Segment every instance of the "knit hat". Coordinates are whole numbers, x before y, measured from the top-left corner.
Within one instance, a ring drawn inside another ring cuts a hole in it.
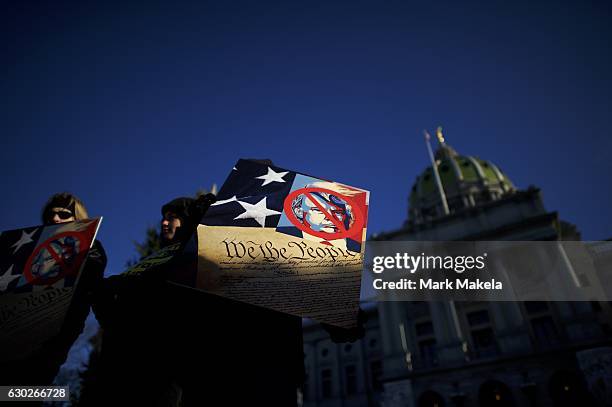
[[[162,206],[161,211],[163,217],[168,211],[173,213],[184,222],[190,218],[190,209],[195,201],[195,199],[188,197],[179,197],[169,202]]]

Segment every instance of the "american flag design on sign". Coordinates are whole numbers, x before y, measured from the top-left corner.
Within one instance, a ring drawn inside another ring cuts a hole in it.
[[[239,160],[232,170],[217,196],[218,200],[208,211],[201,223],[210,226],[230,226],[264,228],[273,228],[278,232],[312,240],[325,244],[339,246],[355,252],[360,252],[366,231],[369,192],[364,190],[329,181],[249,160]]]
[[[94,240],[100,221],[99,219],[46,226],[38,226],[2,232],[0,236],[0,296],[12,293],[22,293],[40,290],[50,287],[72,287],[78,278],[80,269]]]

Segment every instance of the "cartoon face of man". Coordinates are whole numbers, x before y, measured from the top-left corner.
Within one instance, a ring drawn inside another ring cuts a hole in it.
[[[332,194],[321,192],[312,192],[308,194],[302,194],[295,198],[292,204],[292,209],[297,219],[308,226],[314,231],[328,233],[337,233],[348,229],[353,222],[353,218],[350,205],[342,199]]]
[[[32,270],[31,268],[32,276],[36,279],[44,279],[53,278],[57,276],[61,270],[54,257],[45,249],[40,251],[35,258],[32,264]]]

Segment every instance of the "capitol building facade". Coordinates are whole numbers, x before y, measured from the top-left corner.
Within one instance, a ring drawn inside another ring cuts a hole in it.
[[[335,344],[317,324],[305,324],[304,329],[304,349],[307,378],[302,392],[303,406],[382,406],[386,407],[501,406],[612,406],[612,340],[612,310],[609,301],[556,302],[536,301],[525,302],[449,301],[379,301],[361,305],[368,317],[365,338],[351,344]],[[576,226],[562,220],[556,212],[546,211],[539,188],[517,189],[504,172],[492,162],[471,156],[461,155],[448,145],[439,130],[439,145],[433,157],[437,171],[431,166],[418,175],[410,193],[408,218],[401,228],[374,236],[375,241],[570,241],[581,240]],[[596,249],[603,261],[610,261],[611,245],[601,241]]]

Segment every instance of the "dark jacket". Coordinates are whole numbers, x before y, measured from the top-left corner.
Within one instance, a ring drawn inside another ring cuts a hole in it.
[[[167,342],[172,344],[173,367],[178,373],[178,380],[183,389],[183,405],[211,405],[236,406],[257,405],[289,407],[296,404],[298,386],[303,382],[304,374],[302,332],[301,318],[217,296],[181,287],[169,285],[166,292],[173,311],[174,335]]]

